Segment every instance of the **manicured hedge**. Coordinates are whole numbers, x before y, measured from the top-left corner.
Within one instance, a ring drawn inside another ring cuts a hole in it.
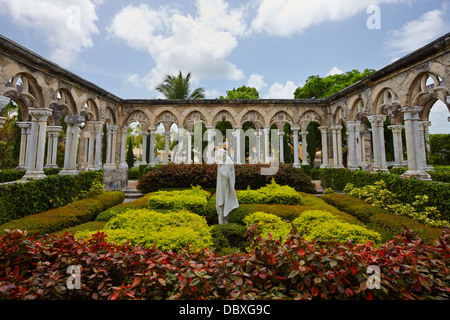
[[[441,229],[429,227],[408,217],[395,215],[381,208],[376,207],[366,203],[362,200],[343,194],[327,194],[322,196],[322,199],[340,210],[345,212],[354,216],[366,224],[370,228],[380,233],[384,241],[387,241],[397,236],[403,230],[404,226],[410,229],[417,231],[421,238],[429,243],[433,243],[442,233]]]
[[[30,215],[20,219],[10,221],[4,224],[0,225],[0,234],[5,234],[5,229],[10,230],[20,229],[18,230],[27,230],[30,234],[39,233],[43,234],[56,232],[66,228],[74,226],[94,220],[98,214],[109,208],[117,205],[123,201],[125,197],[124,193],[117,191],[112,192],[105,192],[94,197],[76,201],[68,205],[37,214]]]
[[[23,170],[19,170],[11,169],[9,170],[4,170],[0,171],[0,183],[3,183],[16,181],[21,180],[26,173],[27,172]],[[55,168],[51,169],[45,169],[43,170],[45,175],[49,176],[58,174],[61,170],[60,168]]]
[[[403,179],[399,176],[394,174],[380,173],[373,174],[366,171],[352,171],[345,169],[320,169],[320,176],[323,188],[331,188],[336,191],[343,191],[347,183],[353,184],[356,188],[363,187],[369,184],[373,184],[377,181],[384,180],[389,191],[396,194],[401,201],[405,203],[413,203],[416,195],[427,195],[429,199],[427,205],[435,207],[439,210],[444,220],[450,220],[450,188],[448,184],[439,182],[430,182],[413,179]]]
[[[133,247],[128,244],[119,245],[108,242],[101,233],[86,241],[69,237],[59,237],[52,235],[38,239],[16,232],[0,237],[0,288],[9,288],[0,294],[0,299],[25,300],[188,300],[212,299],[216,300],[239,299],[253,300],[292,299],[337,300],[388,300],[449,299],[450,258],[448,251],[450,236],[448,228],[435,245],[426,245],[412,232],[407,232],[379,247],[375,247],[369,243],[361,245],[331,242],[325,246],[314,241],[308,241],[294,234],[282,245],[274,239],[261,240],[249,229],[251,251],[219,257],[207,249],[195,251],[188,247],[178,252],[162,252],[154,248]],[[76,264],[81,270],[80,290],[69,290],[67,286],[67,268]],[[367,285],[372,274],[368,273],[368,267],[375,264],[380,268],[379,283],[380,289],[374,290]]]
[[[146,173],[139,181],[137,187],[143,194],[157,191],[164,188],[189,188],[192,186],[200,186],[204,189],[212,188],[216,188],[217,169],[217,165],[199,164],[200,165],[170,164],[169,165],[159,166]],[[278,173],[273,176],[265,176],[261,175],[261,169],[264,165],[250,165],[236,165],[235,170],[236,182],[235,186],[236,190],[245,190],[249,187],[255,190],[265,186],[271,182],[272,178],[280,185],[288,185],[294,188],[298,191],[309,193],[315,193],[315,187],[310,178],[300,169],[295,168],[291,165],[280,165]]]
[[[76,176],[63,176],[53,175],[41,180],[26,182],[28,183],[17,183],[5,186],[0,186],[0,224],[15,219],[42,212],[69,204],[77,197],[83,193],[88,192],[95,181],[103,181],[103,176],[102,172],[82,172]]]

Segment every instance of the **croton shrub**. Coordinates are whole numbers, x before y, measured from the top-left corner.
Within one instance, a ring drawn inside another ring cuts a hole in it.
[[[154,248],[133,247],[128,244],[117,245],[106,241],[104,234],[98,233],[86,241],[67,236],[59,237],[52,235],[38,239],[18,231],[14,231],[0,238],[0,299],[83,299],[87,300],[152,299],[323,299],[449,299],[450,230],[446,229],[434,245],[425,244],[414,232],[406,231],[378,248],[369,243],[359,244],[330,242],[325,244],[305,240],[294,231],[284,244],[270,237],[264,240],[254,233],[254,227],[246,232],[253,248],[247,253],[239,253],[219,257],[207,249],[195,250],[187,246],[179,252],[162,252]],[[81,289],[69,290],[67,284],[69,266],[79,265]],[[373,288],[368,281],[374,277],[367,269],[375,265],[380,268],[379,289]]]

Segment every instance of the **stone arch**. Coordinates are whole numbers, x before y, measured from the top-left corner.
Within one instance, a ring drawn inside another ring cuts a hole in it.
[[[115,110],[110,106],[107,106],[105,110],[105,123],[107,123],[109,125],[116,125],[117,123],[117,119]]]
[[[244,115],[241,120],[240,123],[241,127],[244,123],[249,122],[250,122],[254,124],[257,131],[260,128],[265,126],[265,122],[264,119],[258,111],[252,110],[251,110]]]
[[[321,117],[314,111],[312,111],[310,110],[301,115],[299,125],[300,123],[300,127],[301,131],[306,131],[307,128],[310,122],[316,122],[320,124],[321,126],[323,125],[323,121]]]
[[[424,108],[421,113],[422,120],[428,120],[431,109],[437,100],[440,100],[446,104],[450,113],[450,105],[448,102],[447,98],[450,94],[449,93],[449,89],[447,85],[440,76],[434,73],[430,72],[423,72],[417,76],[413,82],[409,92],[408,96],[411,100],[411,106],[419,106]]]
[[[275,114],[270,121],[269,125],[271,126],[274,124],[276,124],[279,130],[279,131],[283,131],[284,128],[287,123],[292,127],[294,124],[292,117],[287,113],[284,111],[280,111]]]
[[[223,121],[228,122],[234,127],[236,126],[236,122],[234,118],[231,114],[231,113],[225,110],[223,110],[219,112],[214,116],[211,126],[216,127],[218,123],[219,123]]]
[[[332,122],[334,125],[338,125],[341,124],[342,119],[343,120],[346,122],[348,118],[347,116],[346,107],[345,109],[342,105],[338,105],[335,110],[332,117]]]
[[[98,121],[100,117],[99,116],[99,111],[96,103],[91,99],[87,99],[85,103],[83,105],[81,109],[80,114],[82,116],[84,116],[86,121]]]
[[[364,101],[361,97],[358,97],[352,104],[350,108],[349,116],[349,120],[352,121],[362,121],[363,118],[368,116],[366,103]]]
[[[73,115],[77,114],[76,105],[74,100],[70,92],[66,88],[61,88],[55,92],[50,103],[50,109],[52,110],[52,114],[49,118],[49,125],[55,125],[59,126],[61,121],[62,117],[66,115]]]
[[[43,98],[42,91],[36,80],[32,75],[28,73],[23,72],[17,74],[13,77],[6,83],[4,92],[4,96],[14,101],[19,107],[21,111],[23,116],[23,121],[28,117],[28,110],[31,108],[38,108],[42,107],[43,103]]]
[[[398,96],[392,88],[386,87],[381,89],[374,101],[373,110],[373,115],[385,115],[389,117],[392,123],[396,123],[399,119],[401,121],[402,116],[400,115],[402,106]]]
[[[159,123],[162,123],[164,127],[166,132],[170,132],[170,129],[173,124],[177,124],[178,126],[178,121],[177,117],[171,112],[169,111],[164,111],[158,115],[155,120],[155,127],[158,126]]]
[[[131,123],[137,122],[140,124],[143,131],[147,131],[150,125],[150,121],[147,115],[143,112],[139,110],[135,110],[137,111],[132,112],[126,120],[124,124],[124,126],[130,126]]]
[[[191,132],[195,131],[194,130],[194,124],[197,122],[201,122],[205,124],[206,126],[207,122],[205,116],[199,111],[193,111],[189,113],[189,115],[184,119],[183,126],[184,128]]]

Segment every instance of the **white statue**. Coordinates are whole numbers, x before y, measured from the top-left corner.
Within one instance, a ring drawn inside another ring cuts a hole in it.
[[[235,190],[235,177],[234,164],[231,158],[229,157],[224,149],[219,149],[216,154],[216,161],[218,164],[217,175],[216,198],[216,208],[219,220],[219,224],[224,224],[228,223],[229,217],[229,213],[234,209],[239,207],[239,205]]]

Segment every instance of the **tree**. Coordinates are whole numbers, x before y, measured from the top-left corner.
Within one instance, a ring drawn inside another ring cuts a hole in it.
[[[372,69],[365,69],[362,73],[357,70],[353,70],[349,72],[341,74],[333,75],[322,78],[317,75],[310,76],[303,87],[298,87],[294,93],[295,99],[322,99],[327,98],[334,94],[359,81],[369,76],[376,71]]]
[[[450,165],[450,134],[429,134],[430,148],[430,164],[435,165]]]
[[[248,87],[244,85],[238,88],[234,88],[231,90],[227,91],[227,96],[225,97],[221,96],[220,99],[241,100],[252,100],[259,99],[259,93],[256,89],[252,87]]]
[[[205,95],[205,91],[203,88],[199,88],[195,89],[191,94],[190,91],[190,83],[191,75],[189,72],[186,77],[183,77],[181,70],[177,77],[169,75],[167,75],[165,80],[155,88],[155,89],[163,94],[167,99],[186,100],[193,100],[204,99]]]
[[[316,122],[310,122],[307,127],[308,134],[306,140],[307,138],[307,152],[309,156],[310,166],[312,168],[314,168],[314,164],[317,148],[321,147],[321,133],[319,129],[318,129],[320,125]]]
[[[134,161],[133,144],[131,138],[128,143],[128,148],[126,158],[126,162],[129,168],[133,168],[134,166]]]

